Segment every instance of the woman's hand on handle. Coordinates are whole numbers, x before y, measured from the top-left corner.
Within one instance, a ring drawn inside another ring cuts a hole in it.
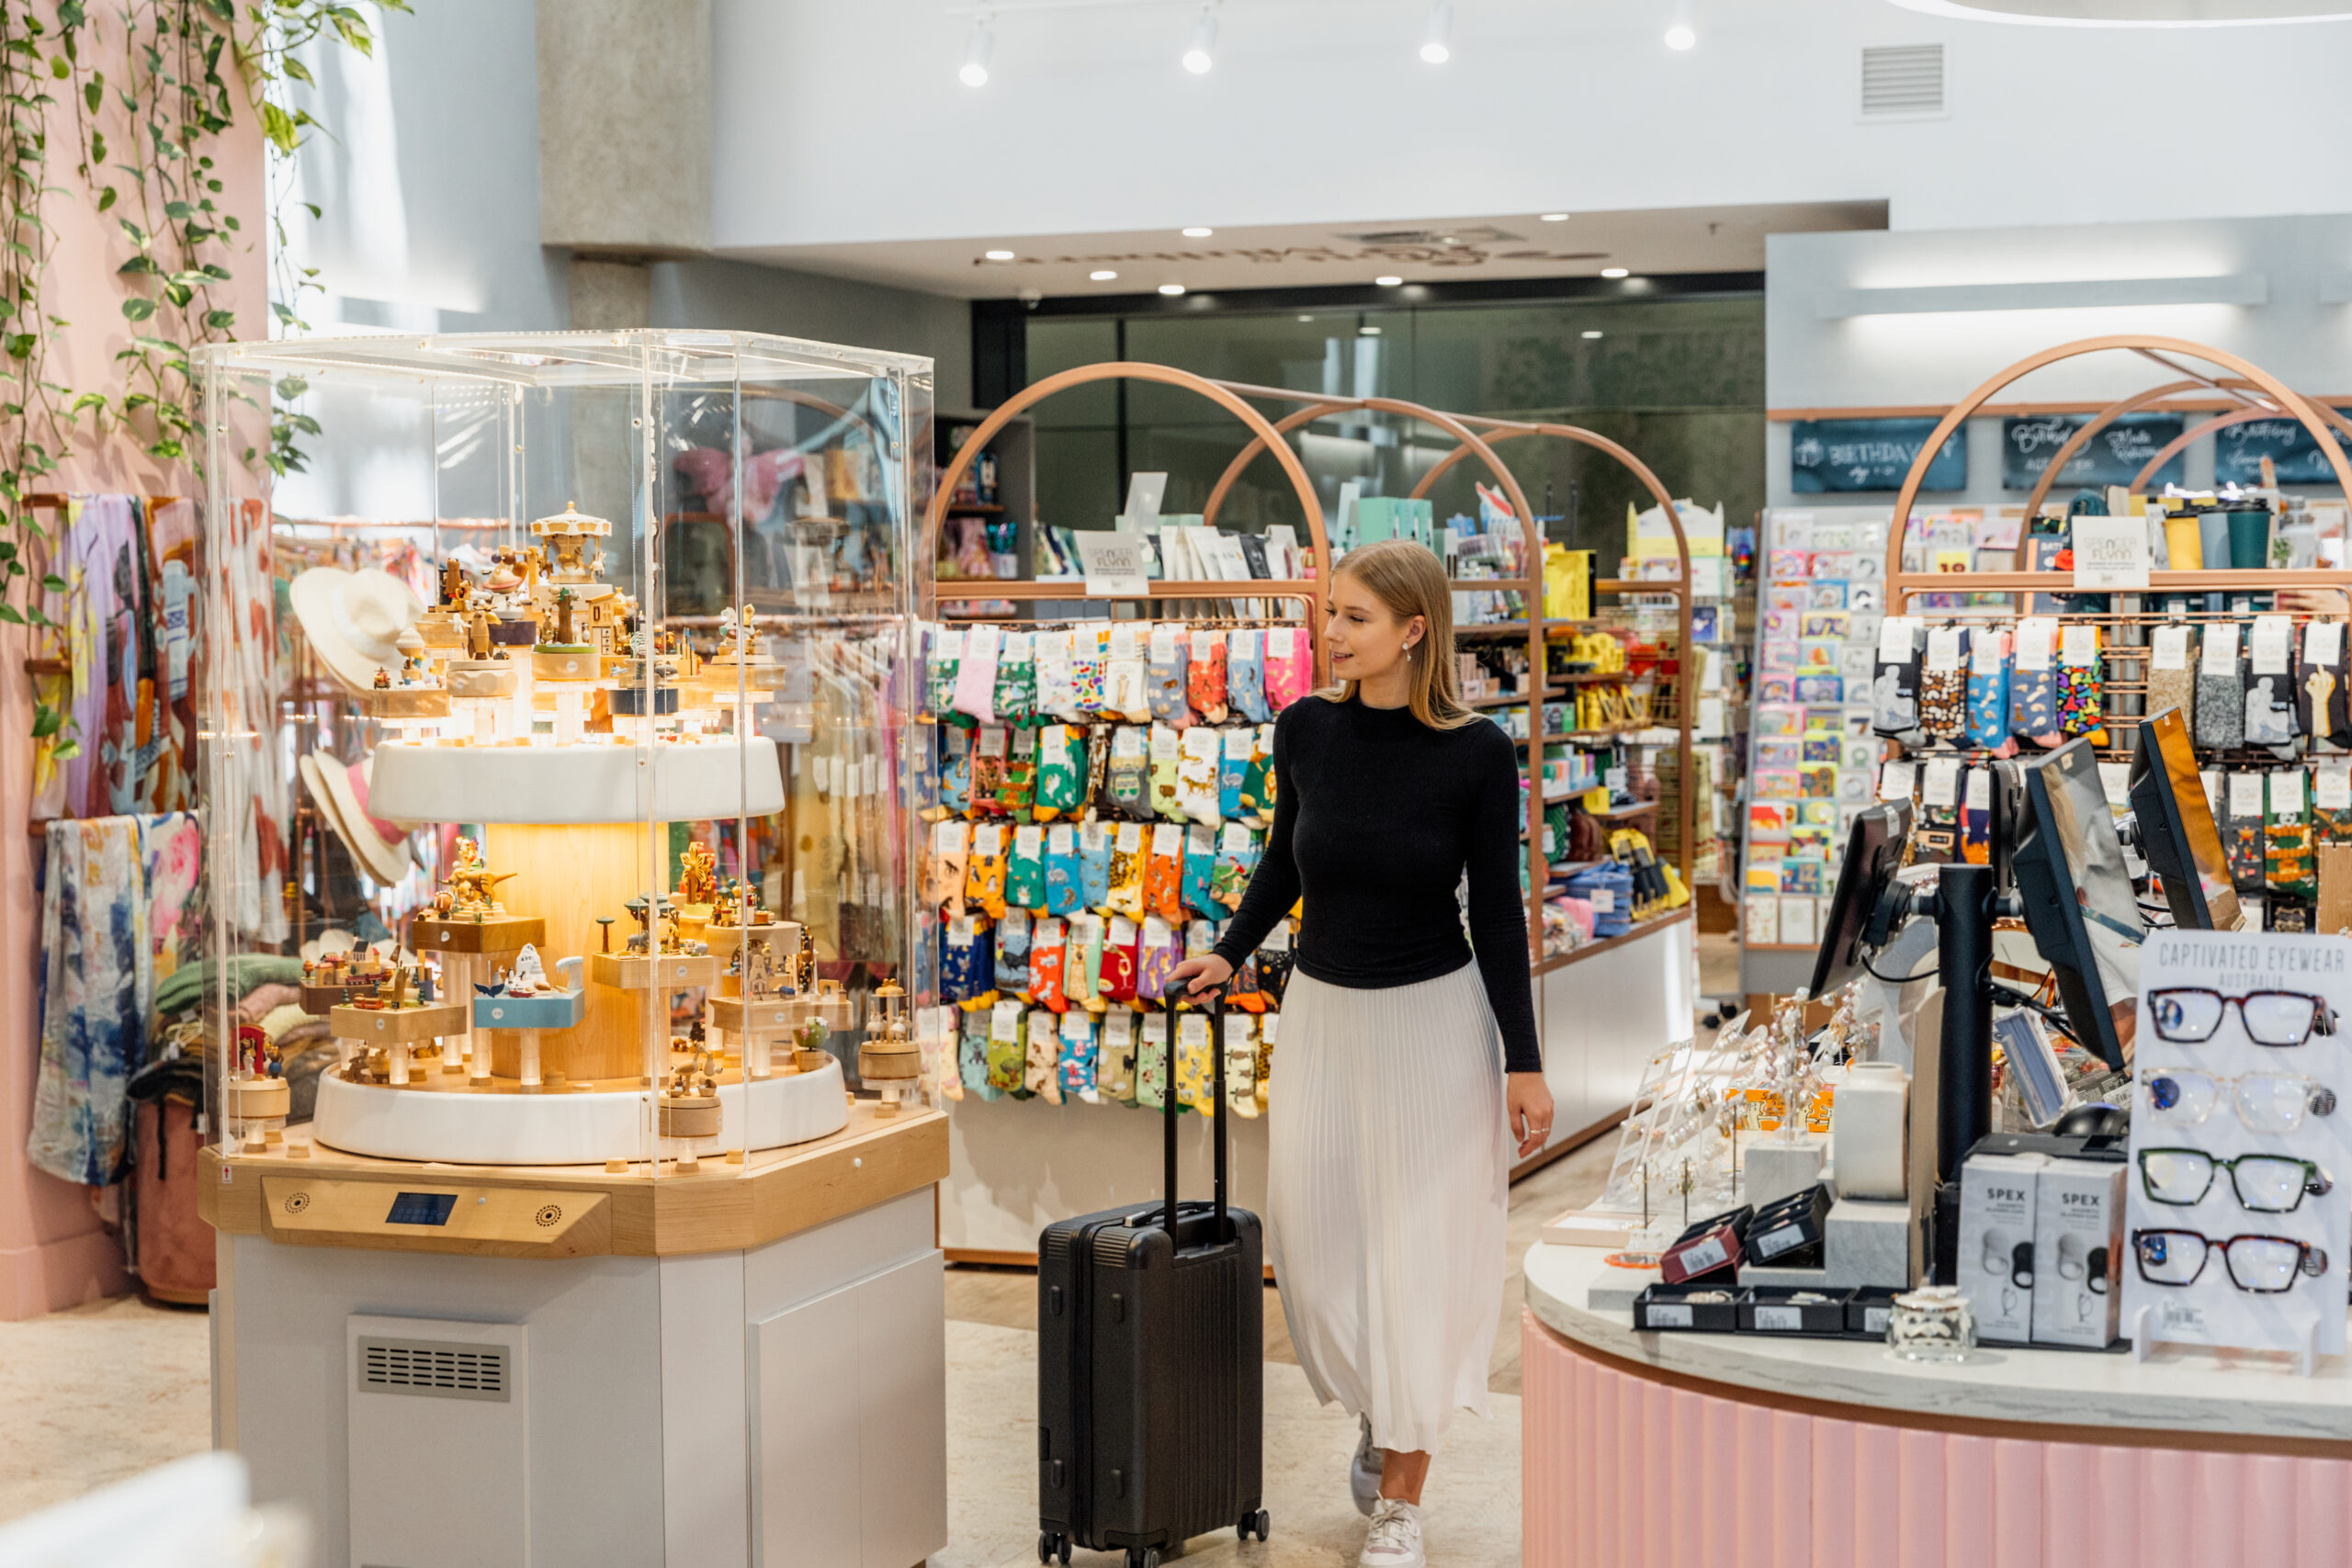
[[[1234,973],[1233,966],[1220,956],[1211,953],[1185,959],[1173,971],[1173,980],[1185,987],[1184,995],[1199,996],[1221,987]]]
[[[1554,1101],[1542,1072],[1513,1072],[1507,1075],[1507,1124],[1512,1137],[1518,1140],[1518,1156],[1525,1158],[1543,1147],[1551,1134],[1555,1111]]]

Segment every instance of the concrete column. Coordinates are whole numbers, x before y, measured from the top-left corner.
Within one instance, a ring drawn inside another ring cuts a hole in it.
[[[537,0],[536,14],[541,243],[582,254],[615,254],[635,259],[705,254],[712,242],[710,0]]]

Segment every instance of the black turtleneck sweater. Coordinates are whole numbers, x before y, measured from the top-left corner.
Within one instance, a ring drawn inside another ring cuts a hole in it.
[[[1407,708],[1383,709],[1307,696],[1286,707],[1275,723],[1272,753],[1277,807],[1262,859],[1216,953],[1237,966],[1304,895],[1296,965],[1317,981],[1359,990],[1400,987],[1450,975],[1475,958],[1503,1042],[1507,1071],[1540,1071],[1541,1055],[1532,1012],[1528,940],[1520,879],[1521,800],[1514,744],[1499,727],[1481,719],[1447,731],[1424,726]],[[1467,942],[1456,891],[1467,868]]]

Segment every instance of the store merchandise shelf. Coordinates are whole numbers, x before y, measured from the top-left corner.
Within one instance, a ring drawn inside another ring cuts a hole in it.
[[[1465,699],[1465,705],[1474,708],[1485,708],[1523,705],[1536,699],[1532,694],[1521,694]],[[1547,686],[1542,694],[1542,700],[1548,700],[1565,694],[1566,687]]]
[[[1634,922],[1630,930],[1617,936],[1588,943],[1565,953],[1546,956],[1533,964],[1532,974],[1538,976],[1562,969],[1617,947],[1634,942],[1657,931],[1692,918],[1693,907],[1687,904],[1682,908],[1663,915]]]

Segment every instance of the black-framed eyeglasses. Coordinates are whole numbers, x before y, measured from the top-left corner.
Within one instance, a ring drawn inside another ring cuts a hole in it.
[[[2304,1197],[2322,1195],[2332,1190],[2332,1181],[2310,1160],[2267,1154],[2250,1154],[2225,1159],[2202,1151],[2182,1148],[2146,1148],[2137,1154],[2145,1194],[2154,1202],[2174,1206],[2194,1206],[2211,1193],[2217,1171],[2227,1170],[2234,1195],[2242,1207],[2255,1213],[2290,1213],[2299,1208]]]
[[[2304,993],[2264,989],[2233,996],[2205,988],[2176,987],[2149,992],[2150,1015],[2157,1038],[2172,1043],[2200,1043],[2210,1041],[2219,1030],[2228,1007],[2236,1006],[2246,1035],[2254,1044],[2278,1048],[2301,1046],[2314,1034],[2332,1035],[2335,1031],[2335,1014],[2323,998]]]
[[[2282,1293],[2292,1288],[2300,1276],[2321,1277],[2327,1269],[2325,1251],[2290,1238],[2249,1234],[2214,1239],[2188,1229],[2144,1229],[2132,1232],[2133,1252],[2141,1277],[2147,1284],[2186,1288],[2199,1278],[2211,1250],[2222,1251],[2232,1284],[2247,1293]]]

